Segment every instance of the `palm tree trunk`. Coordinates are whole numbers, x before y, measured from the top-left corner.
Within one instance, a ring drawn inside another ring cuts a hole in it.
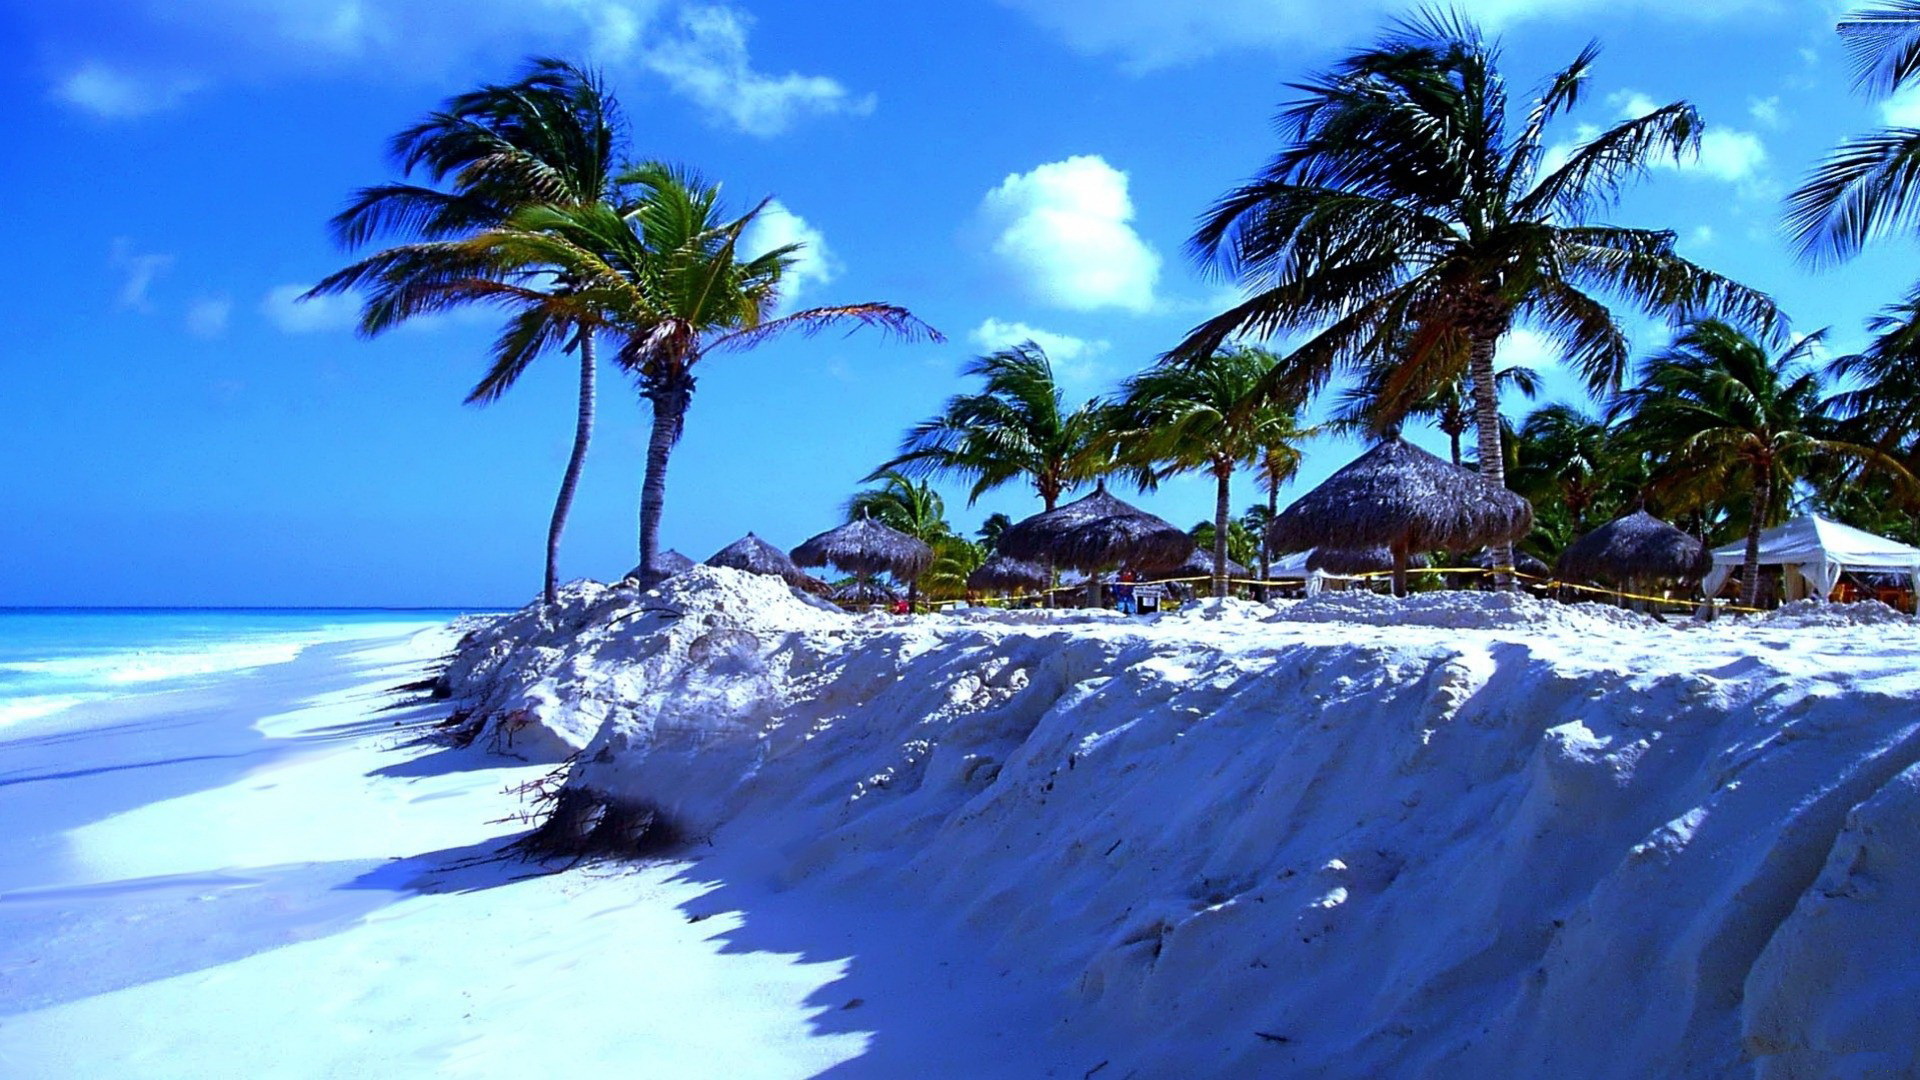
[[[653,415],[641,498],[640,521],[640,579],[643,587],[651,587],[657,580],[656,563],[659,550],[658,533],[663,510],[669,456],[681,433],[692,392],[692,379],[682,375],[646,389],[645,395],[651,403]]]
[[[1461,437],[1467,425],[1466,416],[1454,405],[1448,405],[1442,419],[1442,428],[1449,435],[1452,463],[1457,467],[1462,466],[1463,460]]]
[[[576,430],[571,454],[550,522],[547,538],[543,601],[550,608],[557,603],[557,566],[559,546],[588,450],[594,418],[596,365],[594,339],[591,332],[583,327],[576,340],[581,364]]]
[[[1270,597],[1269,586],[1264,583],[1271,579],[1271,558],[1265,536],[1264,525],[1256,539],[1259,562],[1260,578],[1263,583],[1258,587],[1257,594],[1259,601],[1266,602]],[[1266,524],[1270,525],[1277,514],[1278,484],[1270,486],[1268,491]]]
[[[1476,335],[1470,346],[1469,371],[1472,387],[1480,476],[1504,489],[1504,469],[1494,364],[1499,335]],[[1491,546],[1491,555],[1495,567],[1494,582],[1497,590],[1511,590],[1514,579],[1502,569],[1513,565],[1513,545],[1509,540]]]
[[[1759,593],[1759,568],[1760,538],[1769,509],[1771,492],[1768,480],[1764,479],[1756,483],[1752,498],[1750,523],[1746,543],[1745,557],[1743,567],[1743,605],[1750,608],[1757,606]]]
[[[1227,560],[1230,516],[1230,489],[1232,466],[1230,462],[1223,467],[1216,465],[1215,470],[1217,485],[1213,556],[1214,560],[1212,589],[1214,598],[1225,598],[1229,592]]]

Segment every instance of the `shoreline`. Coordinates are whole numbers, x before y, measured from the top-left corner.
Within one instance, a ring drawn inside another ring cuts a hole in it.
[[[760,860],[695,849],[666,862],[569,868],[493,859],[501,845],[526,831],[513,789],[552,768],[412,741],[445,712],[442,703],[382,713],[387,688],[412,680],[437,652],[415,636],[323,646],[295,661],[200,688],[123,700],[77,724],[39,723],[50,754],[104,754],[130,730],[171,742],[180,772],[164,782],[128,785],[108,812],[49,813],[33,847],[18,833],[0,843],[11,869],[0,883],[0,1072],[30,1080],[70,1077],[338,1076],[624,1070],[674,1076],[878,1076],[935,1057],[923,1075],[970,1075],[941,1068],[939,1045],[1013,1061],[1014,1008],[983,1008],[982,980],[1005,985],[1001,975],[918,947],[913,914],[872,898],[778,889]],[[85,806],[138,767],[96,776],[42,776],[29,786],[42,807]]]

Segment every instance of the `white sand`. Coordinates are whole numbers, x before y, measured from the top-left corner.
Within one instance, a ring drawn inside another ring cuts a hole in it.
[[[1728,1077],[1920,1074],[1919,893],[1909,887],[1920,845],[1920,630],[1878,608],[1787,613],[1769,620],[1664,625],[1616,610],[1474,595],[1331,596],[1274,610],[1237,602],[1137,622],[1094,615],[825,620],[767,580],[697,569],[643,604],[685,612],[616,619],[555,652],[502,656],[468,691],[496,694],[522,728],[598,729],[572,772],[572,787],[614,804],[643,804],[800,891],[837,887],[911,898],[938,916],[930,941],[972,941],[1049,1001],[1046,1046],[1080,1069],[1108,1060],[1116,1075]]]
[[[1920,986],[1920,630],[1872,611],[1803,613],[1703,627],[1484,596],[1334,597],[1273,609],[1237,602],[1132,622],[1096,613],[887,619],[825,613],[768,580],[703,568],[650,597],[580,585],[545,633],[528,612],[475,633],[452,702],[416,714],[371,712],[451,636],[425,636],[353,655],[312,656],[204,699],[151,702],[8,730],[0,815],[22,826],[0,840],[0,1076],[1086,1076],[1783,1077],[1915,1075]],[[508,788],[578,746],[570,787],[593,798],[658,806],[692,839],[678,861],[513,880],[524,863],[461,865],[522,831]],[[452,705],[471,710],[480,740],[461,751],[401,746],[392,721],[435,718]],[[160,725],[173,791],[121,766]]]
[[[542,869],[515,860],[447,870],[525,829],[519,822],[497,822],[523,805],[503,790],[548,770],[481,754],[405,746],[392,725],[427,713],[378,713],[384,688],[410,679],[452,639],[437,633],[299,660],[216,691],[116,703],[9,730],[0,783],[0,1011],[0,1077],[27,1078],[599,1075],[803,1077],[857,1057],[878,1060],[943,1035],[934,1009],[960,1013],[939,958],[901,947],[914,931],[871,903],[769,902],[686,861],[633,870],[604,867],[512,880]],[[139,782],[145,763],[178,759],[162,786],[101,817],[106,785]],[[959,1023],[954,1045],[994,1051],[993,1015]],[[929,968],[878,962],[849,979],[856,951],[925,957]],[[159,731],[162,743],[127,741]]]

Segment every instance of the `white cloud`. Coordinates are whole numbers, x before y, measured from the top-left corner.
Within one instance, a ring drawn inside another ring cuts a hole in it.
[[[1693,229],[1688,236],[1687,241],[1691,246],[1706,246],[1712,244],[1716,236],[1715,230],[1710,225],[1702,224]]]
[[[1703,175],[1714,179],[1740,184],[1748,193],[1761,194],[1764,186],[1759,182],[1769,157],[1764,141],[1755,133],[1724,127],[1708,125],[1702,134],[1697,152],[1676,159],[1670,154],[1657,154],[1649,160],[1650,167]],[[1643,91],[1623,90],[1608,96],[1607,103],[1615,108],[1615,121],[1641,117],[1664,106]],[[1566,162],[1576,143],[1562,143],[1550,147],[1544,156],[1543,172]],[[1601,127],[1583,123],[1573,131],[1577,143],[1585,143],[1601,134]]]
[[[299,299],[310,287],[296,283],[273,287],[262,300],[260,310],[282,333],[301,334],[350,330],[357,325],[360,303],[358,298],[350,294],[324,296],[305,301]]]
[[[121,286],[116,296],[117,307],[151,314],[153,307],[148,293],[154,280],[172,266],[175,257],[167,254],[140,253],[135,250],[131,241],[125,238],[118,238],[113,241],[109,255],[109,265],[122,275]]]
[[[1880,104],[1880,110],[1883,122],[1888,126],[1908,128],[1920,127],[1920,88],[1909,85],[1894,94]]]
[[[833,78],[790,73],[774,77],[753,69],[746,44],[752,18],[724,7],[689,6],[680,13],[680,36],[655,42],[640,56],[641,65],[664,79],[675,91],[744,133],[760,136],[778,135],[788,130],[798,118],[813,115],[870,115],[876,102],[872,95],[855,96]]]
[[[1416,0],[1349,0],[1343,4],[1319,0],[1210,0],[1206,3],[1176,3],[1165,0],[999,0],[1042,27],[1059,35],[1073,50],[1092,55],[1115,55],[1135,71],[1159,68],[1230,50],[1294,46],[1325,47],[1329,42],[1371,34],[1391,15],[1406,14],[1424,5]],[[1786,10],[1787,0],[1691,0],[1683,5],[1669,0],[1461,0],[1453,6],[1493,31],[1524,22],[1618,16],[1630,10],[1679,20],[1703,20],[1735,15],[1750,17]]]
[[[969,337],[983,352],[995,352],[1031,341],[1045,351],[1058,378],[1065,383],[1073,384],[1075,389],[1089,389],[1105,375],[1105,370],[1096,360],[1111,348],[1107,340],[1091,340],[1036,328],[1025,323],[989,317],[971,332]]]
[[[1750,101],[1749,114],[1755,121],[1770,129],[1778,130],[1784,126],[1784,118],[1781,108],[1781,97],[1776,95],[1764,99],[1756,98]]]
[[[740,248],[743,257],[752,258],[777,248],[796,243],[802,245],[783,280],[784,287],[780,298],[783,310],[791,310],[800,295],[815,286],[831,283],[839,274],[841,267],[821,232],[776,199],[768,203],[748,226],[741,238]]]
[[[1501,339],[1496,355],[1496,365],[1500,367],[1519,366],[1545,372],[1561,364],[1561,349],[1544,335],[1527,327],[1516,327]]]
[[[160,77],[137,75],[96,60],[88,60],[75,67],[57,81],[52,94],[59,100],[103,119],[131,119],[171,109],[199,86],[198,80],[177,76]]]
[[[185,326],[189,333],[203,339],[214,339],[224,336],[229,324],[233,305],[231,299],[225,296],[199,298],[189,306],[185,318]]]
[[[1128,176],[1098,156],[1086,155],[1042,165],[1027,173],[1010,175],[985,196],[980,213],[991,234],[990,250],[1006,264],[1024,290],[1036,301],[1081,312],[1115,307],[1141,314],[1152,309],[1162,259],[1130,226],[1134,211],[1128,191]]]
[[[435,86],[472,78],[475,70],[502,76],[501,56],[548,54],[580,58],[618,77],[631,71],[649,74],[723,124],[753,135],[779,135],[807,116],[869,114],[876,104],[872,94],[856,94],[830,76],[795,73],[770,74],[755,68],[747,46],[753,18],[726,3],[687,0],[413,0],[96,0],[102,17],[114,20],[117,54],[80,31],[84,18],[48,22],[36,44],[53,55],[94,57],[57,77],[52,91],[61,100],[106,117],[138,117],[173,106],[191,92],[217,84],[282,82],[319,75]]]

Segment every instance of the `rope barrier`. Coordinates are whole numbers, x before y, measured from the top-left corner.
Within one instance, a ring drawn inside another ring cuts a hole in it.
[[[1704,603],[1713,610],[1751,614],[1765,613],[1763,609],[1733,604],[1631,593],[1529,574],[1512,567],[1440,567],[1408,568],[1406,574],[1484,576],[1503,573],[1541,589],[1561,589],[1625,600],[1634,600],[1682,608],[1695,608]],[[1229,577],[1228,584],[1255,587],[1289,587],[1303,585],[1308,578],[1284,578],[1254,579]],[[1393,577],[1393,571],[1376,571],[1357,574],[1320,574],[1323,579],[1342,581],[1371,581]],[[1130,583],[1139,586],[1212,583],[1212,576],[1191,576]],[[1047,597],[1057,593],[1085,593],[1087,582],[1072,585],[1062,585],[1025,594],[1026,598]],[[1000,597],[968,602],[978,605],[991,606],[1014,603],[1014,597]]]

